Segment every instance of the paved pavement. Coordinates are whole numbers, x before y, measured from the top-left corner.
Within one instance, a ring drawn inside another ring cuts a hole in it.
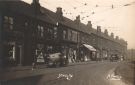
[[[30,70],[19,71],[15,71],[11,73],[12,72],[8,72],[10,73],[4,72],[7,73],[7,76],[3,77],[3,81],[1,81],[1,85],[121,85],[119,84],[123,85],[123,83],[116,81],[115,82],[107,79],[107,77],[109,73],[111,70],[116,68],[119,64],[120,63],[114,62],[86,62],[82,63],[70,64],[70,65],[66,67],[54,68],[45,68],[45,67],[41,69],[37,69],[33,71],[29,69]]]
[[[57,69],[55,68],[47,68],[47,66],[45,65],[38,65],[37,64],[36,69],[32,70],[32,66],[19,66],[7,68],[0,71],[0,79],[1,81],[5,80],[3,81],[8,80],[10,80],[20,78],[29,77],[34,76],[41,75],[45,73],[44,71],[48,72],[46,71],[52,69]],[[97,62],[95,61],[90,61],[88,62],[83,62],[69,63],[69,65],[68,66],[81,65],[92,63]]]

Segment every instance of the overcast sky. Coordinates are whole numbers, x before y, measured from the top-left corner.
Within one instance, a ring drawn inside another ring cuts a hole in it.
[[[55,12],[57,7],[61,7],[63,8],[63,12],[64,16],[65,16],[73,20],[74,20],[77,15],[80,15],[81,17],[81,22],[87,24],[87,21],[92,21],[94,29],[98,25],[102,26],[102,31],[104,31],[104,29],[108,29],[110,35],[111,31],[112,32],[116,35],[114,36],[118,36],[121,38],[125,39],[128,43],[128,48],[135,48],[135,13],[135,0],[39,0],[41,5],[44,7],[49,9]],[[29,3],[30,3],[33,1],[31,0],[22,0]]]

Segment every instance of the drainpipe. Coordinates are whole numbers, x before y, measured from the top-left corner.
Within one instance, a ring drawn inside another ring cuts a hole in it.
[[[2,41],[2,14],[0,10],[0,68],[4,67],[3,66],[3,57],[2,53],[3,49],[1,48],[3,48]]]

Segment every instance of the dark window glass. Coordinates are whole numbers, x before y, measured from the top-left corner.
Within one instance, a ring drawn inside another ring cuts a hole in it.
[[[48,28],[47,38],[50,39],[54,38],[53,37],[53,29],[52,28]]]
[[[44,37],[44,27],[39,25],[38,25],[37,29],[38,27],[38,36],[43,37]]]
[[[66,39],[67,33],[67,31],[65,30],[63,30],[63,39]]]
[[[4,16],[4,28],[12,30],[13,28],[13,24],[14,22],[12,17]]]
[[[72,31],[72,41],[77,42],[77,32],[76,31]]]
[[[54,32],[53,35],[54,33],[54,38],[57,38],[57,27],[54,27]]]

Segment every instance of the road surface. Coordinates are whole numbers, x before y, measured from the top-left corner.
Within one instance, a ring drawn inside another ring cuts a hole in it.
[[[37,69],[31,72],[39,72],[42,74],[38,75],[29,77],[14,79],[8,80],[1,83],[3,85],[127,85],[120,80],[114,80],[108,79],[108,75],[112,74],[114,69],[119,65],[119,62],[89,62],[91,63],[86,63],[74,65],[70,65],[66,67],[52,68]]]

